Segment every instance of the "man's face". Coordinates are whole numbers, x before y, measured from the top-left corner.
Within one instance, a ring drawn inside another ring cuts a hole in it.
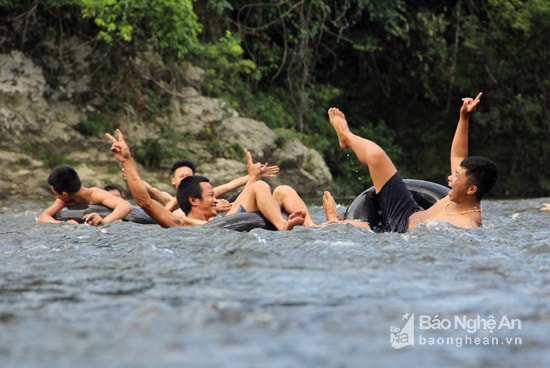
[[[171,179],[171,183],[176,187],[176,190],[178,188],[181,181],[185,178],[189,176],[193,176],[194,174],[190,167],[186,166],[182,166],[182,167],[177,168],[174,172]]]
[[[458,166],[454,174],[449,177],[449,186],[451,189],[449,196],[450,200],[457,202],[460,202],[464,199],[469,195],[474,193],[475,186],[468,184],[468,178],[466,174],[466,170],[464,167]]]
[[[217,200],[214,194],[213,186],[208,182],[201,182],[202,196],[202,200],[196,202],[197,206],[196,205],[196,210],[205,217],[209,218],[213,217],[217,215]]]

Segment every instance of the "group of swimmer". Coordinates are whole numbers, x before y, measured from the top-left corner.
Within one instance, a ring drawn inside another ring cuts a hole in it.
[[[328,190],[323,195],[323,206],[327,221],[322,224],[314,223],[303,200],[293,188],[287,185],[278,186],[272,191],[269,185],[261,179],[275,175],[280,169],[276,166],[254,162],[249,151],[245,150],[248,175],[236,179],[219,187],[213,187],[207,177],[195,175],[195,165],[189,160],[179,160],[171,168],[171,181],[177,190],[175,197],[152,186],[141,179],[123,133],[117,129],[116,136],[105,134],[111,143],[111,151],[122,166],[123,175],[135,202],[161,227],[180,227],[204,224],[216,217],[219,211],[227,211],[227,216],[241,212],[259,212],[278,230],[290,230],[297,226],[321,226],[327,224],[346,224],[380,232],[407,232],[420,224],[434,221],[445,222],[461,228],[471,228],[480,227],[482,223],[482,198],[497,183],[498,173],[496,164],[488,158],[468,155],[468,132],[469,118],[479,104],[483,93],[479,93],[475,98],[468,97],[462,99],[457,127],[451,144],[450,157],[451,174],[448,178],[449,194],[427,209],[421,208],[410,193],[392,161],[383,149],[374,142],[351,132],[343,112],[336,108],[328,109],[328,118],[336,133],[340,148],[352,150],[360,162],[368,167],[382,214],[382,225],[373,230],[368,222],[357,220],[343,220],[338,213],[334,199]],[[38,217],[37,222],[59,222],[55,217],[62,208],[75,204],[100,204],[112,209],[111,213],[104,217],[96,213],[86,214],[83,219],[88,224],[96,226],[125,218],[134,207],[116,192],[117,188],[106,188],[115,191],[115,194],[97,187],[85,187],[72,167],[63,165],[54,169],[48,178],[48,182],[57,200]],[[232,203],[216,198],[240,187],[244,187]]]

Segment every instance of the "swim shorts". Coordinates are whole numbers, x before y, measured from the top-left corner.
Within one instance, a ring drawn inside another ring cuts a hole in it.
[[[414,199],[400,175],[396,172],[383,186],[379,193],[375,194],[382,213],[382,225],[373,231],[382,232],[396,232],[403,233],[407,231],[408,227],[408,219],[413,213],[423,209],[421,208]]]

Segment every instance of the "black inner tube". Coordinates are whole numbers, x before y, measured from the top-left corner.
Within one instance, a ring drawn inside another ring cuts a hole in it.
[[[56,214],[56,219],[61,221],[74,220],[83,223],[83,216],[90,213],[97,213],[103,217],[108,216],[113,210],[102,205],[96,205],[80,204],[78,205],[72,205],[64,208]],[[144,210],[137,206],[133,206],[132,211],[122,221],[129,221],[144,224],[155,224],[155,223]]]
[[[382,217],[382,212],[376,199],[374,185],[357,196],[347,208],[343,217],[346,219],[359,220],[368,222],[374,228],[381,225]],[[408,189],[417,203],[424,209],[427,209],[440,199],[446,196],[449,192],[449,188],[439,184],[427,181],[415,179],[403,179]]]
[[[269,230],[275,230],[275,227],[262,215],[258,212],[243,212],[232,215],[218,217],[203,226],[215,226],[242,232],[247,232],[255,228],[261,228]],[[61,221],[74,220],[83,223],[83,216],[90,213],[97,213],[103,217],[108,215],[113,211],[111,209],[102,205],[92,205],[82,204],[80,205],[72,205],[64,208],[56,215],[56,219]],[[145,211],[138,206],[134,206],[132,212],[122,220],[143,224],[156,224]]]

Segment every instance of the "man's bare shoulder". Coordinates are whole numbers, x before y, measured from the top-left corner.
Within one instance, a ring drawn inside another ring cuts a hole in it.
[[[90,187],[84,189],[81,194],[81,197],[87,199],[88,204],[102,204],[106,199],[119,198],[101,188],[97,187]]]
[[[481,226],[481,209],[468,211],[455,212],[445,211],[451,202],[448,196],[446,196],[438,201],[432,206],[426,210],[417,212],[412,214],[409,219],[409,230],[414,228],[420,224],[429,222],[438,221],[445,222],[461,228],[475,228]]]

